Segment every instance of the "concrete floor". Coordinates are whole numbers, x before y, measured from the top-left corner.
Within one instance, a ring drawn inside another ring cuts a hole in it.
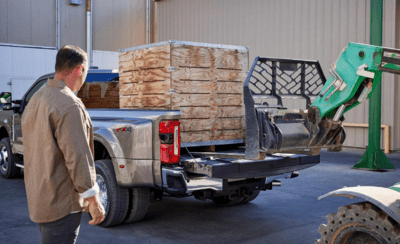
[[[144,220],[138,223],[108,228],[102,228],[88,224],[89,218],[88,214],[83,215],[80,234],[78,238],[77,244],[105,243],[266,243],[277,244],[296,243],[300,244],[313,243],[315,239],[319,238],[318,228],[321,223],[326,222],[325,216],[331,212],[336,212],[338,207],[362,200],[352,199],[342,197],[331,197],[318,202],[317,197],[333,190],[347,186],[367,185],[374,186],[388,187],[400,181],[400,154],[392,154],[388,156],[398,171],[382,173],[350,169],[360,158],[364,150],[346,149],[340,153],[330,153],[325,151],[321,152],[321,163],[311,168],[301,171],[299,177],[294,179],[282,180],[282,186],[271,191],[261,192],[260,196],[252,202],[247,204],[227,207],[220,207],[210,201],[199,201],[192,197],[183,199],[167,198],[160,202],[152,203]],[[15,244],[21,244],[40,243],[40,236],[38,226],[29,219],[26,197],[23,179],[6,180],[0,177],[0,243]]]

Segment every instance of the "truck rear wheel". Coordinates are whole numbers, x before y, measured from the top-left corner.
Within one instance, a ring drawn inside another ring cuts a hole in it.
[[[400,225],[397,223],[383,211],[370,203],[364,202],[365,203],[360,203],[339,207],[337,214],[331,213],[326,216],[328,223],[326,224],[321,224],[318,230],[322,238],[315,241],[316,244],[356,244],[360,243],[381,244],[387,244],[391,243],[400,244]]]
[[[148,210],[149,204],[149,189],[147,188],[134,188],[129,190],[130,192],[130,196],[129,209],[125,221],[124,219],[124,223],[133,223],[142,220],[145,216]]]
[[[99,195],[100,201],[105,209],[106,215],[104,221],[98,225],[104,227],[114,226],[122,223],[124,220],[128,211],[129,203],[129,189],[122,188],[117,185],[115,173],[112,162],[111,160],[95,160],[96,174],[96,181],[98,185],[100,190]]]
[[[15,178],[15,177],[19,175],[21,170],[20,168],[16,166],[15,157],[13,153],[12,152],[10,141],[8,137],[4,138],[0,141],[0,172],[3,177],[7,179]]]
[[[236,198],[232,199],[229,198],[229,196],[219,196],[217,197],[212,198],[212,199],[213,202],[219,204],[219,205],[223,205],[227,206],[237,204],[243,201],[244,199],[243,197],[237,196]]]
[[[252,201],[256,198],[257,198],[260,193],[260,190],[253,190],[250,195],[245,197],[242,202],[242,203],[246,203]]]

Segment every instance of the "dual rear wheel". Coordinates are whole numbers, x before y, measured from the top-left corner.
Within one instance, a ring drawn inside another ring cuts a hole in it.
[[[130,189],[119,187],[116,181],[114,168],[111,160],[95,160],[96,174],[96,180],[100,190],[99,195],[100,200],[106,212],[106,215],[104,221],[98,225],[104,227],[108,227],[118,225],[122,223],[133,223],[142,220],[147,212],[149,204],[149,188],[136,188]]]

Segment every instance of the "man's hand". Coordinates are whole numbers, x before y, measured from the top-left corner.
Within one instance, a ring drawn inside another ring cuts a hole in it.
[[[84,199],[88,202],[88,210],[91,216],[92,216],[92,220],[88,222],[90,223],[88,224],[95,225],[96,225],[104,221],[105,215],[105,211],[102,205],[99,200],[98,196],[96,194],[95,196]]]

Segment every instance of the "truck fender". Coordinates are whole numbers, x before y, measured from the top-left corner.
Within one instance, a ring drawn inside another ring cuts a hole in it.
[[[123,146],[120,141],[114,133],[105,127],[97,127],[94,131],[94,140],[102,144],[106,148],[110,155],[115,173],[117,184],[122,187],[143,187],[154,187],[154,178],[156,174],[155,163],[152,158],[148,159],[143,159],[129,158],[124,152]],[[160,176],[161,179],[161,173]]]
[[[400,192],[388,188],[369,186],[360,186],[356,187],[346,187],[327,193],[317,198],[320,200],[330,196],[346,196],[352,198],[357,197],[362,199],[373,204],[385,212],[398,223],[400,223]]]
[[[94,141],[96,141],[102,144],[107,150],[112,160],[116,177],[117,182],[121,182],[121,178],[123,177],[124,171],[120,172],[122,170],[118,167],[119,163],[124,164],[124,162],[118,162],[125,159],[124,158],[124,157],[122,149],[115,135],[106,128],[99,128],[94,131]]]
[[[4,128],[6,131],[8,135],[8,137],[11,137],[11,127],[8,124],[9,122],[7,118],[3,120],[0,120],[0,129]],[[10,138],[10,139],[11,140],[13,138]]]

